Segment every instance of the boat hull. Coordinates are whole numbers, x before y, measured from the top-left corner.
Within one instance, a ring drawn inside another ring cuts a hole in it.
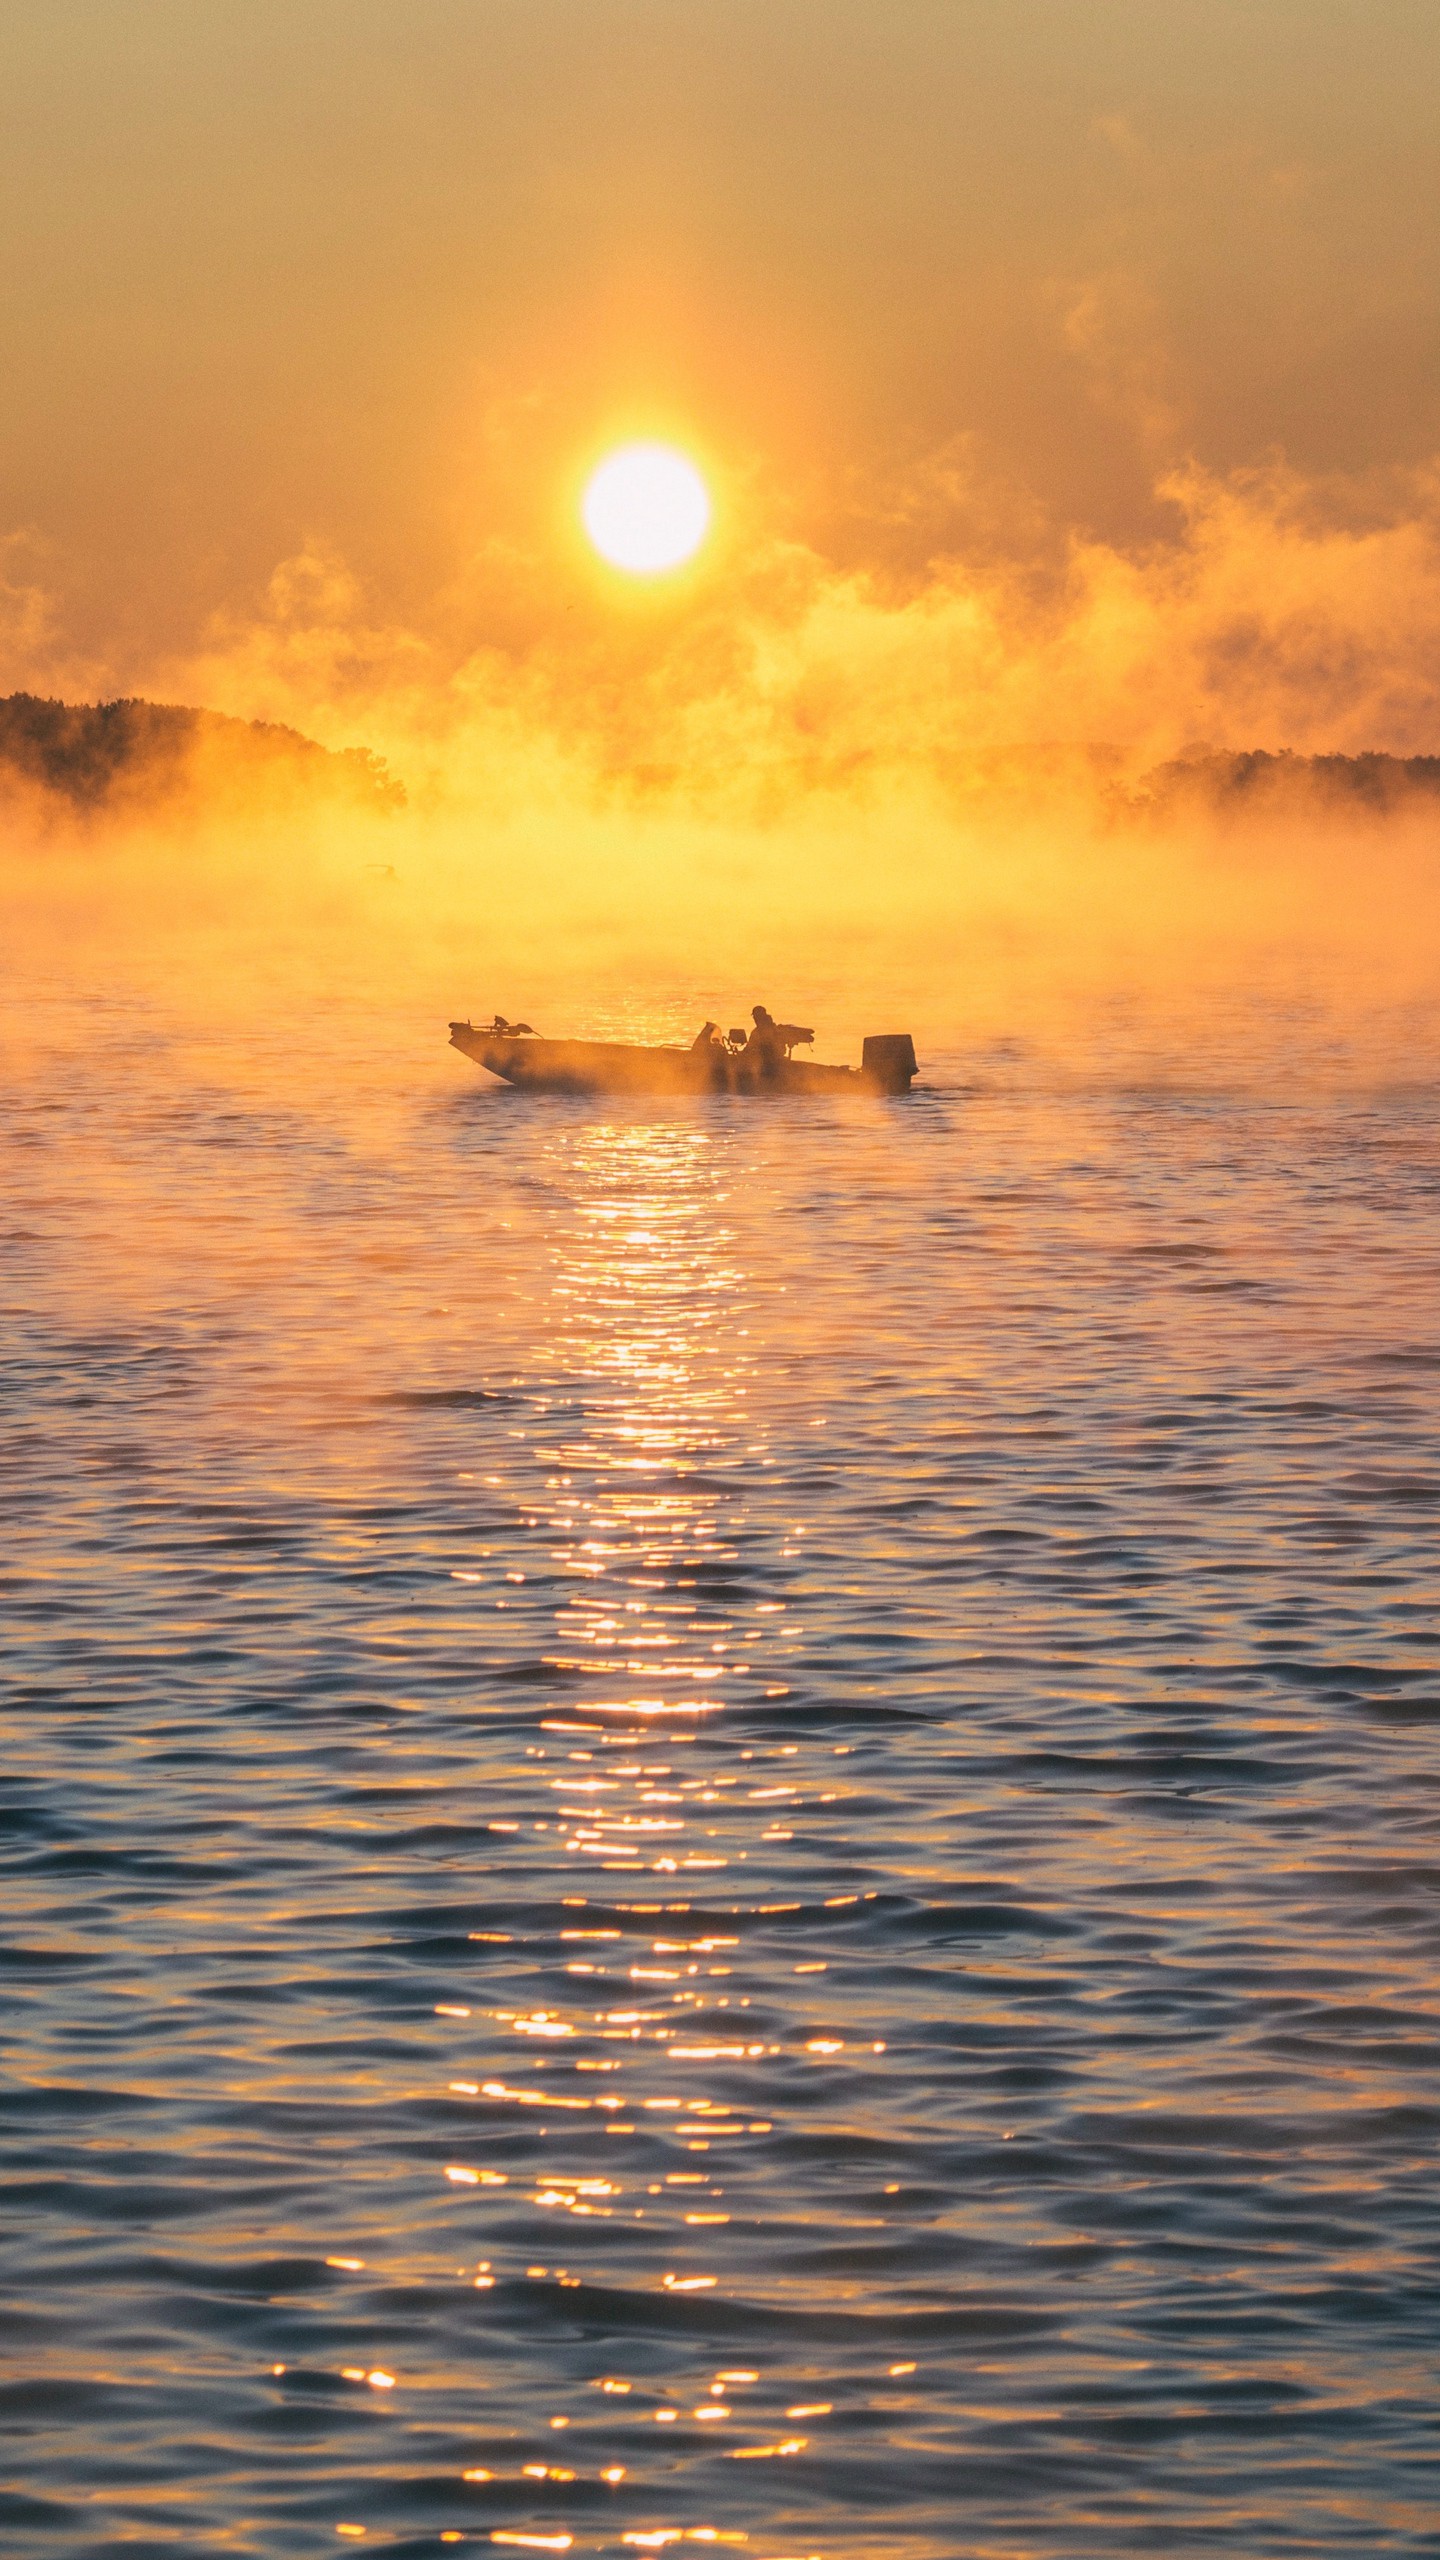
[[[708,1051],[607,1042],[553,1040],[533,1035],[514,1037],[477,1029],[467,1022],[452,1022],[449,1043],[495,1076],[521,1089],[590,1094],[685,1095],[724,1093],[751,1096],[874,1094],[907,1090],[913,1069],[887,1081],[870,1071],[790,1059],[761,1070],[755,1059],[714,1048]]]

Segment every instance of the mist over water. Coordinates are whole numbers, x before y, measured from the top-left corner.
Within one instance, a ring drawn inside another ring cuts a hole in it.
[[[749,2560],[1077,2560],[1077,2554],[1433,2552],[1436,2070],[1436,1068],[1432,1019],[1413,982],[1369,1015],[1296,977],[1257,998],[1193,988],[1184,1015],[1122,983],[1007,1032],[997,941],[970,1027],[955,993],[909,1105],[643,1108],[512,1095],[443,1050],[444,1014],[525,996],[476,939],[348,1002],[332,971],[229,979],[194,921],[194,973],[166,999],[88,961],[16,983],[23,1027],[2,1096],[10,1681],[3,1769],[12,2379],[3,2387],[5,2548],[18,2554],[380,2551],[741,2549]],[[714,1004],[697,982],[610,973],[584,1018],[663,1036]],[[814,962],[832,1025],[900,1028],[904,973],[872,978],[832,947]],[[555,974],[545,1028],[581,1027],[580,978]],[[948,999],[915,938],[912,974],[935,1021]]]

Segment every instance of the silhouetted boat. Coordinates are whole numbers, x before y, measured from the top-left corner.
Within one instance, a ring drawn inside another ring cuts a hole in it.
[[[450,1044],[498,1077],[520,1088],[561,1092],[666,1095],[725,1093],[754,1096],[839,1094],[897,1095],[907,1093],[918,1068],[910,1034],[873,1036],[864,1040],[861,1068],[799,1061],[789,1056],[763,1064],[755,1056],[717,1042],[704,1049],[546,1038],[530,1032],[450,1023]]]

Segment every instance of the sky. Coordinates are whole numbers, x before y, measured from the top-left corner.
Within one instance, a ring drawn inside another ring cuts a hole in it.
[[[1440,747],[1432,671],[1440,622],[1440,161],[1434,149],[1440,18],[1427,0],[768,0],[8,0],[0,26],[1,686],[88,693],[156,690],[360,737],[505,677],[511,719],[606,722],[610,763],[641,756],[628,701],[666,757],[748,752],[763,661],[766,721],[835,730],[842,762],[866,704],[885,727],[934,727],[936,682],[973,704],[976,742],[1136,734],[1137,753],[1186,744]],[[584,556],[573,521],[585,469],[627,435],[666,436],[697,457],[717,492],[717,537],[704,563],[657,602],[620,600]],[[1148,684],[1164,715],[1135,717]]]

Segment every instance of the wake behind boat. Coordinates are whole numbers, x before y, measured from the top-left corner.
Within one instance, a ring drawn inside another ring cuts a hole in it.
[[[757,1006],[753,1032],[732,1031],[725,1038],[708,1022],[689,1048],[549,1038],[499,1016],[488,1026],[453,1020],[449,1027],[451,1045],[498,1077],[517,1087],[558,1092],[663,1095],[722,1093],[757,1096],[836,1094],[898,1095],[908,1093],[918,1068],[910,1034],[875,1035],[864,1040],[860,1068],[794,1059],[792,1049],[813,1040],[813,1032],[775,1021]]]

